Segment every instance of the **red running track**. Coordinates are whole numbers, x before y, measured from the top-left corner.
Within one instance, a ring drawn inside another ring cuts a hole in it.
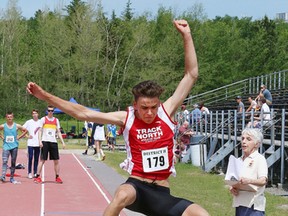
[[[22,183],[14,185],[9,182],[9,177],[5,177],[7,182],[0,184],[0,191],[1,215],[18,216],[42,216],[47,215],[60,216],[67,215],[71,216],[92,215],[98,216],[103,215],[104,210],[112,198],[95,175],[91,174],[89,170],[85,168],[86,166],[82,164],[78,157],[73,154],[60,154],[60,165],[61,168],[60,175],[64,183],[62,184],[55,183],[55,178],[53,161],[47,161],[44,166],[44,183],[40,184],[34,183],[32,179],[27,179],[27,167],[24,169],[16,169],[16,180]],[[27,164],[27,158],[25,150],[19,150],[18,154],[17,163]],[[124,212],[119,215],[125,216]],[[7,173],[9,174],[10,170],[8,169]]]

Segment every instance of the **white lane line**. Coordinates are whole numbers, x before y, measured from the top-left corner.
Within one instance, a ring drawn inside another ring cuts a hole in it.
[[[45,199],[44,194],[45,187],[44,180],[45,180],[44,175],[45,171],[45,167],[43,164],[41,176],[42,177],[41,190],[41,205],[40,212],[40,216],[44,216],[45,212],[44,203],[44,197]]]
[[[79,160],[75,155],[76,154],[72,153],[73,156],[83,169],[90,178],[94,184],[103,196],[109,205],[110,201],[111,202],[105,193],[101,188],[99,185],[94,179],[91,175]]]

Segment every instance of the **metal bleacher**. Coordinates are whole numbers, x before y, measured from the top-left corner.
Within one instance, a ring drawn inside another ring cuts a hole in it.
[[[273,104],[271,108],[272,124],[268,126],[261,128],[264,136],[264,141],[260,148],[260,152],[266,157],[269,169],[269,179],[270,183],[279,183],[283,184],[288,181],[288,110],[288,70],[275,72],[261,76],[249,78],[217,89],[190,97],[186,99],[185,104],[190,112],[195,103],[205,102],[205,106],[209,108],[210,112],[210,116],[201,116],[200,121],[195,122],[190,114],[190,128],[193,128],[197,135],[201,135],[201,140],[196,144],[207,149],[207,155],[201,156],[201,165],[203,170],[207,172],[215,171],[216,172],[220,170],[225,172],[228,159],[231,154],[235,155],[236,157],[241,155],[240,142],[240,137],[242,129],[247,125],[248,121],[253,121],[253,118],[247,117],[249,113],[243,113],[242,118],[237,120],[237,104],[234,97],[241,95],[246,108],[248,107],[248,96],[256,97],[259,92],[260,86],[263,82],[270,91],[273,97]],[[180,124],[183,119],[180,112],[176,114],[176,118]],[[206,151],[201,151],[201,154],[204,154]]]

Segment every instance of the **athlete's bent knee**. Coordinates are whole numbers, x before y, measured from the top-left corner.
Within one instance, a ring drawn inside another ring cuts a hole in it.
[[[199,205],[197,204],[190,204],[192,205],[188,206],[182,215],[183,216],[209,216],[209,213],[203,208]]]
[[[123,208],[131,204],[135,201],[136,197],[136,193],[134,188],[132,186],[128,185],[122,185],[117,191],[116,193],[113,201],[116,202],[118,206],[122,206]]]

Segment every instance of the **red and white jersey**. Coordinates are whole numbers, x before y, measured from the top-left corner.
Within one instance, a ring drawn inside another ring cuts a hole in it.
[[[119,166],[133,175],[154,180],[163,180],[168,178],[172,172],[175,174],[173,155],[174,156],[173,150],[174,144],[174,130],[176,123],[172,121],[165,111],[161,103],[156,117],[152,123],[146,124],[135,116],[133,107],[128,107],[127,115],[123,133],[123,137],[126,143],[127,159]]]
[[[56,135],[57,131],[57,127],[58,129],[60,128],[60,124],[58,119],[54,117],[50,119],[49,120],[48,116],[44,116],[46,117],[42,117],[40,121],[40,124],[43,129],[42,134],[42,141],[51,142],[57,142]]]

